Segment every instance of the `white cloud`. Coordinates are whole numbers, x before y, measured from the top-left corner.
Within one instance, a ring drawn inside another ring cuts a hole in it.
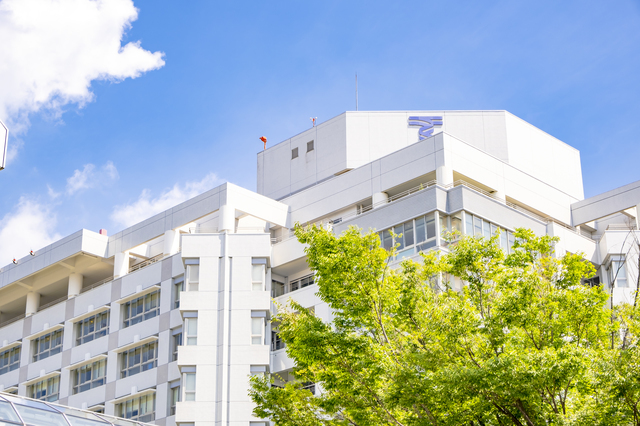
[[[117,180],[119,176],[117,169],[110,160],[97,171],[95,171],[95,165],[91,164],[85,164],[82,171],[76,169],[73,175],[67,179],[66,191],[67,195],[72,195],[77,192],[84,189],[92,188],[109,183],[110,181]]]
[[[166,190],[156,198],[152,198],[151,191],[147,189],[143,190],[139,198],[135,202],[128,204],[115,206],[111,218],[116,224],[125,227],[131,226],[180,203],[196,196],[214,187],[220,181],[214,173],[211,173],[200,181],[188,182],[182,186],[177,183],[171,188]]]
[[[0,266],[8,264],[15,258],[19,259],[29,254],[29,250],[37,250],[61,238],[55,231],[56,221],[56,216],[51,212],[50,207],[32,199],[22,197],[13,212],[7,213],[0,221]]]
[[[135,78],[148,71],[164,66],[163,52],[150,52],[140,47],[140,42],[121,43],[123,36],[137,18],[137,10],[131,0],[0,0],[0,110],[0,119],[4,119],[13,134],[24,132],[28,125],[28,114],[44,110],[58,117],[62,112],[62,106],[72,103],[82,106],[94,98],[89,86],[93,80],[120,81],[127,78]]]

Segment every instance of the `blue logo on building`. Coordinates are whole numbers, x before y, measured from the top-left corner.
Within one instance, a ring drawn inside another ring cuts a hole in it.
[[[434,127],[437,126],[442,126],[443,122],[442,116],[410,116],[408,122],[409,126],[420,126],[419,133],[419,140],[423,140],[433,135]]]

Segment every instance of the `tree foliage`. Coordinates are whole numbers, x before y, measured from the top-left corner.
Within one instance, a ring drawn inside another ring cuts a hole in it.
[[[622,306],[613,311],[604,308],[608,297],[601,287],[582,286],[581,279],[593,275],[593,266],[577,254],[554,255],[554,237],[537,237],[529,230],[517,229],[514,250],[508,255],[500,248],[498,238],[457,237],[447,253],[432,251],[423,255],[423,262],[403,261],[399,268],[389,268],[389,252],[380,247],[379,236],[352,227],[339,237],[318,226],[296,229],[296,237],[307,246],[308,265],[315,273],[319,297],[331,307],[332,322],[324,322],[292,300],[276,314],[280,336],[286,344],[286,352],[295,362],[296,381],[276,388],[269,377],[253,377],[251,395],[257,406],[253,414],[281,425],[555,425],[640,425],[640,318],[636,307]],[[316,397],[302,387],[302,382],[315,382],[322,388]],[[447,278],[455,276],[466,282],[462,289],[453,290]]]

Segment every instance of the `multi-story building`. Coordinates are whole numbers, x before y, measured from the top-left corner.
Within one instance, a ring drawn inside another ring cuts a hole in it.
[[[162,425],[264,425],[266,421],[254,418],[247,390],[250,374],[275,373],[290,379],[293,366],[270,320],[276,302],[293,298],[323,319],[330,319],[330,310],[315,294],[314,278],[305,261],[304,247],[291,235],[294,224],[326,223],[338,234],[351,225],[380,232],[383,246],[399,245],[395,262],[428,249],[448,250],[441,231],[457,229],[464,233],[488,236],[501,229],[500,242],[509,251],[517,226],[562,238],[556,252],[582,252],[597,268],[599,276],[590,282],[605,285],[615,302],[631,299],[637,283],[637,209],[640,199],[639,182],[584,200],[579,151],[505,111],[421,111],[413,112],[347,112],[259,153],[257,193],[227,183],[111,236],[83,229],[0,270],[0,390],[71,406]],[[402,238],[392,238],[391,229]]]

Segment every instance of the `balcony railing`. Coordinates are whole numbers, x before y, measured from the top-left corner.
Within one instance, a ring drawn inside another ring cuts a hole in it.
[[[614,231],[628,231],[637,230],[637,227],[635,223],[631,224],[611,224],[607,226],[606,230],[609,231],[609,230]]]
[[[163,255],[162,253],[160,254],[155,256],[144,261],[134,265],[129,268],[129,273],[139,270],[146,267],[159,261],[163,259]]]
[[[43,305],[42,305],[38,308],[38,312],[42,311],[50,307],[67,300],[68,299],[68,295],[65,295],[47,303]]]
[[[25,314],[24,313],[19,315],[0,323],[0,328],[4,327],[8,325],[23,319],[25,318]]]
[[[98,287],[114,280],[114,276],[111,276],[95,283],[86,286],[82,288],[80,292],[81,294],[86,292],[94,288]]]

